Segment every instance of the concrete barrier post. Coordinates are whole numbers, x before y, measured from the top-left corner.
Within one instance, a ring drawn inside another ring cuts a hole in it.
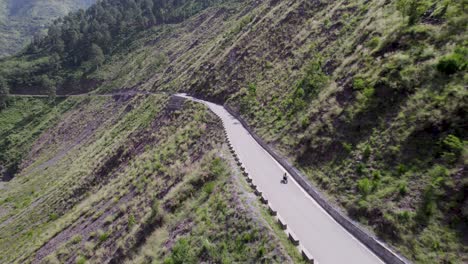
[[[294,246],[298,246],[299,244],[299,240],[294,237],[295,236],[291,234],[293,233],[289,233],[289,239]]]
[[[314,260],[312,256],[307,252],[304,249],[302,250],[301,251],[302,256],[306,263],[313,264],[314,264]]]
[[[262,195],[260,199],[260,201],[264,204],[268,204],[268,200]]]
[[[284,223],[284,221],[279,218],[278,219],[278,224],[279,224],[281,229],[284,230],[288,229],[287,228],[287,225],[288,224]]]
[[[277,211],[275,211],[269,204],[269,210],[268,210],[271,216],[277,216]]]

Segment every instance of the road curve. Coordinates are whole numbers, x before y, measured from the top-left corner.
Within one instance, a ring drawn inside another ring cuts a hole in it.
[[[224,107],[213,103],[193,98],[183,94],[178,94],[178,96],[203,103],[209,107],[223,122],[229,139],[234,149],[253,181],[268,200],[271,206],[288,225],[288,230],[292,231],[300,241],[302,247],[306,249],[315,259],[315,263],[326,264],[354,263],[359,264],[384,263],[383,261],[333,219],[320,205],[307,194],[293,178],[289,176],[289,184],[280,184],[281,177],[286,171],[268,152],[263,149],[235,117],[228,113]]]

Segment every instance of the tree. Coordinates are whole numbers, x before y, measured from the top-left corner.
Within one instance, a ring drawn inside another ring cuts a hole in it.
[[[104,54],[101,48],[97,45],[93,43],[91,46],[89,56],[89,61],[91,61],[93,66],[95,66],[97,69],[103,63],[105,59]]]
[[[46,91],[46,93],[51,101],[55,100],[56,96],[56,85],[54,81],[50,79],[47,75],[42,75],[41,78],[41,84],[42,88]]]
[[[404,17],[408,17],[408,25],[411,26],[416,24],[419,20],[423,12],[427,7],[424,2],[425,1],[417,0],[398,0],[396,6],[397,4],[397,9],[401,12]]]
[[[0,76],[0,110],[5,108],[6,106],[7,99],[9,94],[9,88],[7,83],[4,78]]]

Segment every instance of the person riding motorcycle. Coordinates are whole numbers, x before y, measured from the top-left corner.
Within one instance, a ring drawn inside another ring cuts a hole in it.
[[[288,180],[287,177],[287,173],[285,172],[283,176],[283,178],[282,182],[285,184],[287,184]]]

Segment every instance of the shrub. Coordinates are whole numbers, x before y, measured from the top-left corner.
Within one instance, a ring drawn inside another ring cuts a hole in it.
[[[367,145],[363,152],[363,158],[366,160],[370,157],[371,151],[370,147],[368,146]]]
[[[372,38],[371,38],[368,43],[368,47],[372,49],[377,48],[380,43],[380,38],[376,36]]]
[[[360,163],[359,163],[356,168],[356,172],[360,175],[362,175],[365,171],[366,170],[364,164]]]
[[[445,148],[454,153],[458,155],[463,151],[464,146],[464,142],[460,139],[457,137],[453,135],[448,135],[442,142]]]
[[[447,55],[439,59],[439,60],[436,66],[438,71],[447,75],[450,75],[462,70],[465,68],[466,64],[462,55],[457,53],[452,53],[454,54]]]
[[[215,176],[219,177],[225,175],[226,171],[226,169],[221,159],[222,158],[217,157],[215,158],[214,158],[210,165],[209,171]]]
[[[405,210],[406,211],[403,211],[399,212],[397,216],[399,220],[400,220],[404,222],[409,222],[409,221],[411,218],[411,214],[410,212]]]
[[[249,95],[254,96],[256,96],[257,88],[256,89],[256,84],[252,84],[254,83],[250,84],[249,83],[248,89]]]
[[[449,163],[449,164],[457,162],[461,155],[462,154],[465,143],[460,139],[456,136],[452,135],[449,135],[442,140],[442,145],[445,150],[447,150],[442,153],[442,158],[443,158],[445,162]]]
[[[320,91],[326,84],[328,80],[327,76],[323,72],[320,59],[315,59],[310,62],[306,69],[306,74],[303,79],[298,82],[297,87],[302,89],[304,94],[302,97],[310,99],[312,97],[318,94]]]
[[[418,211],[417,216],[418,220],[423,223],[427,223],[432,216],[434,215],[436,208],[436,201],[435,188],[436,188],[433,184],[429,184],[424,191],[422,203]]]
[[[100,242],[103,242],[107,240],[109,236],[110,235],[106,232],[103,232],[102,229],[99,233],[99,237],[98,238]]]
[[[377,181],[381,179],[381,175],[382,175],[380,171],[378,170],[374,170],[372,173],[373,180]]]
[[[353,88],[356,90],[364,90],[366,87],[366,82],[363,78],[359,77],[358,77],[353,80]]]
[[[74,235],[71,239],[72,244],[77,244],[81,242],[82,238],[83,237],[79,234],[75,234],[77,235]]]
[[[134,226],[136,222],[135,217],[133,214],[130,214],[128,220],[128,227],[129,229]]]
[[[204,185],[206,186],[203,187],[203,191],[207,194],[209,195],[210,194],[213,192],[215,186],[215,182],[210,182]]]
[[[181,264],[192,263],[196,263],[194,252],[192,251],[188,241],[186,238],[180,238],[176,243],[172,249],[171,255],[167,258],[164,261],[165,264]]]
[[[84,264],[88,261],[87,260],[84,256],[80,256],[76,257],[75,263],[78,264]]]
[[[397,8],[402,14],[404,16],[408,17],[408,25],[412,25],[416,24],[419,20],[421,15],[425,10],[424,2],[419,0],[398,0],[397,3]]]
[[[406,182],[402,182],[400,183],[399,183],[398,187],[398,191],[401,196],[403,196],[407,194],[408,193],[408,189],[407,184]]]
[[[346,152],[350,153],[352,150],[352,146],[353,148],[352,144],[351,144],[344,142],[342,143],[344,150],[345,148]]]
[[[403,164],[399,164],[397,167],[397,172],[399,176],[403,175],[404,174],[408,171],[408,168]]]
[[[372,87],[366,87],[362,92],[362,93],[365,97],[365,98],[369,99],[370,98],[374,95],[375,91],[376,90]]]
[[[49,216],[49,220],[52,221],[54,221],[58,219],[59,217],[57,213],[51,213]]]
[[[369,178],[364,178],[359,180],[358,179],[357,186],[359,191],[364,197],[370,194],[371,193],[373,188],[371,180],[367,179]]]
[[[300,118],[301,122],[300,120],[301,126],[303,128],[307,128],[310,124],[310,120],[308,116],[306,115]]]

